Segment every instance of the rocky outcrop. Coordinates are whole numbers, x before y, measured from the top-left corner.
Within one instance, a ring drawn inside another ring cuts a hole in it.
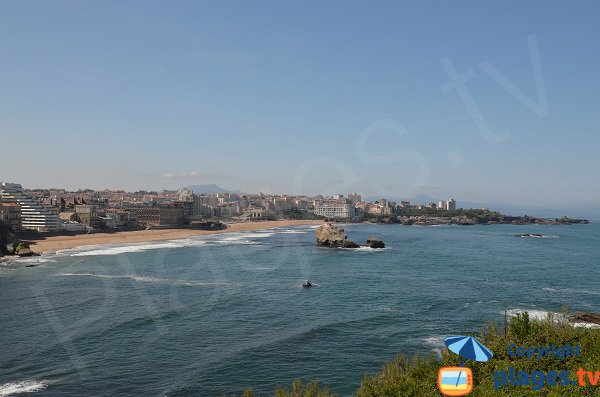
[[[350,240],[348,240],[346,235],[344,229],[339,226],[333,225],[329,223],[324,224],[319,226],[316,230],[316,240],[318,245],[322,246],[342,248],[355,248],[359,247],[359,245]]]
[[[326,223],[319,226],[316,230],[316,241],[319,246],[322,246],[338,248],[358,248],[362,246],[348,239],[348,237],[345,233],[344,229],[339,226]],[[384,248],[385,244],[381,240],[374,238],[369,238],[365,246],[373,248]]]
[[[587,323],[596,324],[600,325],[600,314],[596,313],[586,312],[577,312],[572,316],[572,321],[576,323]]]
[[[367,246],[371,248],[378,248],[380,249],[385,248],[385,244],[382,240],[375,238],[369,238],[367,241]]]
[[[16,255],[22,257],[35,256],[39,256],[39,254],[34,253],[30,248],[28,244],[24,242],[20,242],[16,243],[10,243],[5,245],[5,252],[9,255]]]

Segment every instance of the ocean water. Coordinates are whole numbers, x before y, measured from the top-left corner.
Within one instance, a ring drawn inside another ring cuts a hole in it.
[[[287,386],[293,378],[319,379],[344,396],[352,394],[366,372],[372,374],[399,352],[435,354],[441,349],[445,335],[475,332],[487,321],[503,321],[503,312],[526,310],[538,316],[566,305],[572,310],[600,311],[600,224],[565,226],[469,226],[412,227],[397,225],[350,225],[345,228],[352,240],[363,243],[370,235],[382,238],[388,246],[383,250],[350,250],[319,248],[314,245],[314,227],[302,227],[229,234],[149,244],[94,247],[62,251],[57,254],[0,264],[0,396],[26,394],[38,396],[213,396],[241,392],[246,386],[267,394],[278,384]],[[542,233],[545,238],[517,238],[515,233]],[[313,280],[314,288],[301,289],[303,279]]]

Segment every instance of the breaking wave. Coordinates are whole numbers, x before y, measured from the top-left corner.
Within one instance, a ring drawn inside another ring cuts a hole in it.
[[[15,382],[11,382],[0,385],[0,397],[9,396],[15,394],[28,393],[37,392],[43,390],[47,387],[48,383],[47,381],[43,381],[25,380],[26,381]]]
[[[186,246],[186,243],[182,241],[180,242],[174,242],[156,243],[146,244],[148,243],[116,246],[94,246],[63,250],[57,251],[57,255],[82,256],[92,256],[115,255],[126,253],[142,252],[146,250],[157,249],[180,248]]]
[[[261,244],[252,240],[271,236],[275,233],[266,231],[267,232],[245,233],[229,233],[221,235],[217,238],[206,237],[171,240],[164,242],[142,243],[119,245],[99,245],[60,250],[56,252],[57,255],[78,256],[96,256],[117,255],[127,253],[134,253],[157,249],[173,249],[178,248],[200,246],[208,244],[241,244],[256,245]]]
[[[130,279],[137,282],[146,283],[165,284],[185,286],[200,286],[223,285],[226,283],[210,281],[191,280],[171,279],[158,278],[138,275],[112,275],[89,273],[60,273],[56,276],[73,277],[89,277],[113,279]]]

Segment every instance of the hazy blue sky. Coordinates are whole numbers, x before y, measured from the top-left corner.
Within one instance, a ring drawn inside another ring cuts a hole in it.
[[[366,195],[455,197],[459,200],[509,203],[534,206],[596,206],[600,203],[599,164],[599,137],[600,2],[471,1],[403,2],[162,1],[0,1],[0,180],[20,182],[27,187],[157,189],[209,182],[247,191],[325,193],[359,191]],[[448,86],[452,69],[468,78],[461,91]]]

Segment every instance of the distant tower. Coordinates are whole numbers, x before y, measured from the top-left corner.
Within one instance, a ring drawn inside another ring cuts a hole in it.
[[[361,195],[357,193],[350,193],[348,196],[348,197],[354,204],[362,202],[361,201]]]
[[[456,210],[456,201],[454,199],[450,199],[447,201],[447,205],[446,207],[448,211],[452,211]]]

